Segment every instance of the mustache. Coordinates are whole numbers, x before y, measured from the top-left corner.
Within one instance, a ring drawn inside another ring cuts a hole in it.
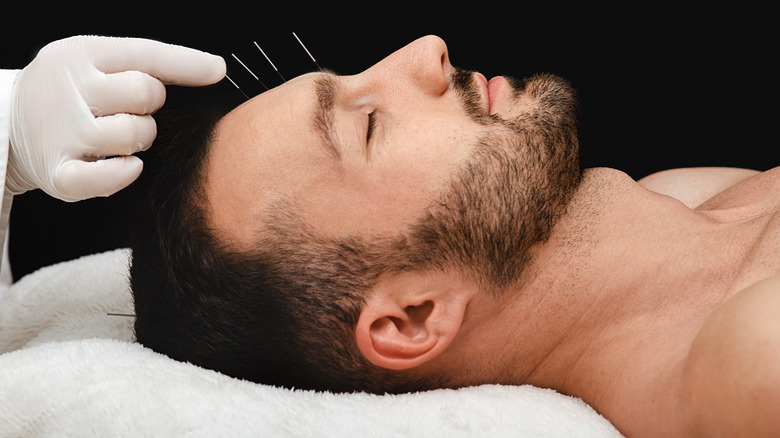
[[[484,124],[490,116],[483,106],[480,93],[479,93],[473,71],[464,69],[456,68],[451,75],[450,80],[452,86],[459,98],[460,103],[465,113],[471,118],[479,123]]]
[[[554,124],[573,125],[575,130],[580,113],[579,99],[576,92],[568,81],[559,76],[552,74],[543,73],[520,79],[510,76],[503,76],[511,88],[515,98],[521,95],[525,96],[532,107],[529,111],[538,116],[544,115],[545,119]],[[528,114],[522,114],[516,115],[509,119],[505,119],[498,115],[491,114],[484,107],[478,82],[475,78],[475,72],[467,69],[455,68],[450,78],[451,85],[458,96],[464,112],[472,119],[478,123],[484,125],[499,123],[511,126],[531,121]]]
[[[496,122],[501,121],[500,117],[490,114],[484,106],[478,84],[475,78],[475,72],[471,70],[459,68],[455,68],[450,77],[450,82],[458,97],[461,105],[467,116],[476,122],[482,125],[488,125]]]

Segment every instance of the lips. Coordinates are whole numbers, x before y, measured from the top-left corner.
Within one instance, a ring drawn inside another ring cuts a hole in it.
[[[497,111],[499,102],[502,97],[505,93],[508,83],[505,78],[499,76],[495,77],[488,81],[484,75],[480,73],[475,73],[479,86],[480,92],[483,98],[483,101],[489,114],[493,114]]]
[[[482,101],[485,105],[485,109],[489,114],[491,108],[490,101],[489,86],[489,82],[483,74],[477,72],[473,75],[477,78],[477,82],[479,86],[479,90],[482,97]]]
[[[498,111],[498,102],[503,99],[509,86],[509,84],[504,77],[498,76],[491,79],[488,84],[488,92],[490,99],[490,109],[491,113]]]

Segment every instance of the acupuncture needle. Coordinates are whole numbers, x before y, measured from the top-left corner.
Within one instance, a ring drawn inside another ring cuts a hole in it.
[[[245,69],[267,90],[269,90],[268,88],[251,69],[244,64],[234,53],[231,53],[232,57]],[[275,65],[255,40],[253,42],[257,48],[284,82],[286,82],[286,80]],[[322,71],[322,69],[319,65],[314,57],[294,31],[292,34],[319,70]],[[225,75],[229,82],[240,92],[244,95],[247,100],[251,99],[238,85],[235,81],[227,75]]]
[[[250,100],[249,96],[242,90],[240,88],[228,75],[225,75],[225,76],[231,84],[243,94],[247,100]]]
[[[259,83],[267,90],[269,90],[267,86],[256,76],[252,70],[247,67],[235,54],[231,54],[235,60],[239,62]]]
[[[286,82],[286,79],[281,74],[274,64],[258,44],[256,41],[253,41],[254,44],[261,53],[284,82]]]
[[[306,52],[311,59],[318,68],[321,72],[323,70],[322,69],[316,61],[315,59],[300,39],[296,34],[295,32],[292,32],[293,36],[295,37],[298,42]]]

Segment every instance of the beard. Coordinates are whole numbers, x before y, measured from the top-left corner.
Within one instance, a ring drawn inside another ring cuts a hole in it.
[[[483,136],[477,140],[470,155],[455,172],[442,192],[408,228],[388,235],[365,238],[354,236],[333,239],[323,238],[310,231],[294,207],[277,209],[267,225],[272,237],[259,246],[274,249],[275,254],[288,253],[295,256],[284,260],[283,266],[297,266],[317,289],[335,291],[334,296],[351,295],[358,297],[371,288],[381,274],[432,269],[463,274],[488,293],[499,294],[518,281],[531,260],[533,245],[547,241],[557,221],[564,213],[582,178],[577,131],[577,105],[574,92],[565,80],[549,75],[534,76],[523,81],[512,80],[518,114],[508,119],[489,114],[483,109],[471,72],[457,71],[451,81],[460,98],[462,109],[472,120],[485,127]]]
[[[452,76],[452,82],[459,95],[464,110],[471,119],[488,128],[485,135],[477,142],[470,157],[451,180],[448,188],[425,213],[403,240],[409,263],[418,269],[423,265],[444,270],[455,269],[470,275],[483,289],[499,293],[518,281],[532,258],[532,247],[548,239],[559,217],[563,215],[582,178],[577,130],[578,106],[574,91],[566,81],[554,75],[537,75],[521,81],[508,79],[514,90],[512,98],[517,104],[518,114],[506,119],[486,112],[480,104],[472,73],[460,70]]]

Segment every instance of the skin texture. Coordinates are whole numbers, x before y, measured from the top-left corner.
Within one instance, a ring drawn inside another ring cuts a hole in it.
[[[546,175],[556,173],[530,159],[528,142],[511,150],[525,172],[513,182],[520,189],[542,180],[551,188],[570,187],[569,191],[550,190],[549,199],[567,198],[566,210],[548,234],[533,240],[514,256],[523,269],[499,291],[489,290],[469,271],[432,269],[383,275],[368,295],[355,330],[357,347],[370,362],[385,368],[447,375],[452,386],[492,383],[538,385],[581,397],[629,436],[741,435],[768,436],[780,426],[766,406],[776,406],[780,385],[780,319],[771,317],[780,311],[778,276],[780,272],[780,169],[761,173],[731,169],[685,169],[653,175],[639,182],[614,169],[588,169],[577,187]],[[452,84],[453,73],[443,40],[429,36],[410,44],[360,75],[339,78],[333,101],[332,127],[325,136],[311,120],[316,111],[322,74],[301,76],[242,105],[222,120],[207,165],[206,188],[211,224],[221,239],[236,248],[251,248],[273,206],[292,202],[308,224],[322,236],[382,236],[406,229],[428,211],[487,138],[502,138],[488,144],[510,150],[513,124],[542,108],[553,108],[514,92],[510,82],[499,79],[487,85],[479,74],[470,75],[482,117],[471,116]],[[479,216],[503,223],[538,220],[518,209],[514,215]],[[544,207],[525,198],[511,198],[518,206]],[[486,175],[497,174],[507,167],[495,165]],[[540,163],[559,157],[552,151]],[[509,241],[518,236],[502,234]]]

